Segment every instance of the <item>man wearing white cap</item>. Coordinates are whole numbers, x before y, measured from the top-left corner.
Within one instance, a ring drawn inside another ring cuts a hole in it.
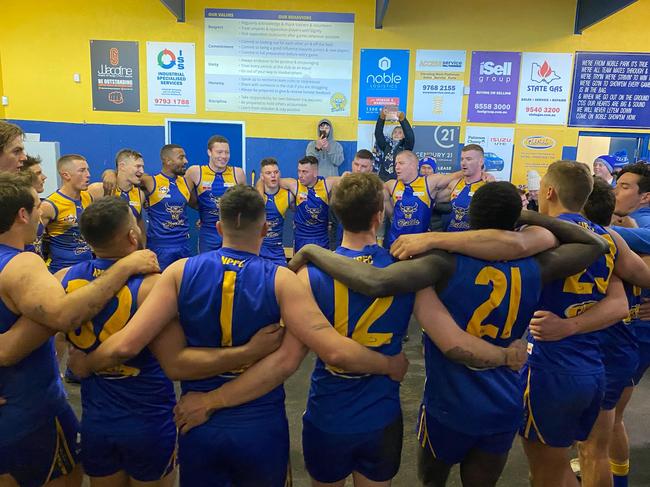
[[[613,187],[617,186],[616,185],[616,181],[613,176],[614,171],[614,167],[616,164],[616,159],[614,156],[606,155],[602,155],[594,160],[593,165],[593,169],[594,175],[600,177]]]
[[[540,186],[541,178],[538,172],[533,170],[527,172],[527,184],[529,204],[528,203],[527,209],[534,211],[539,211],[538,206],[538,197]]]

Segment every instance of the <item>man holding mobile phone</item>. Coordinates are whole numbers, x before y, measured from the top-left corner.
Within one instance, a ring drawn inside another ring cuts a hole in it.
[[[334,137],[332,123],[327,119],[322,119],[318,125],[318,134],[317,139],[309,143],[306,150],[306,156],[312,156],[318,159],[319,175],[326,177],[335,176],[339,176],[339,166],[343,163],[344,159],[343,149],[340,143],[336,141]]]

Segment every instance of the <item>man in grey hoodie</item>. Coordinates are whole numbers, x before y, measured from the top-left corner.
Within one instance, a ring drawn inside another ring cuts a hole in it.
[[[344,159],[343,149],[340,143],[334,139],[333,128],[329,119],[322,119],[318,125],[318,138],[308,144],[306,151],[306,156],[312,156],[318,159],[319,163],[318,166],[319,175],[326,177],[339,175],[338,167],[343,163]]]

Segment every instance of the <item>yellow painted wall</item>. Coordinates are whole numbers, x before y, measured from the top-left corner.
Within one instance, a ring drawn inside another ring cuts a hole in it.
[[[89,39],[131,40],[140,41],[141,87],[141,108],[146,111],[146,41],[176,41],[197,43],[197,114],[191,118],[245,120],[248,137],[312,138],[317,117],[205,112],[203,64],[204,52],[204,7],[355,12],[355,59],[352,77],[352,115],[346,118],[334,118],[339,140],[356,140],[359,48],[406,48],[412,50],[411,80],[416,49],[511,50],[515,51],[572,52],[581,50],[650,51],[650,1],[642,0],[587,30],[583,35],[573,35],[575,2],[567,0],[457,0],[446,2],[434,2],[430,0],[392,0],[382,30],[374,30],[374,0],[330,0],[326,3],[303,0],[272,1],[268,0],[228,1],[186,0],[187,23],[178,23],[159,0],[68,0],[61,2],[46,0],[3,1],[0,34],[0,91],[10,97],[10,105],[0,115],[12,119],[119,124],[162,125],[166,114],[93,112],[91,103]],[[576,145],[578,129],[567,129],[564,145]],[[81,73],[82,83],[74,83],[72,78],[75,72]],[[408,116],[412,111],[412,90],[409,91]],[[465,97],[463,119],[466,113],[467,97]]]
[[[0,96],[4,95],[3,88],[2,67],[2,59],[0,55]],[[5,108],[0,102],[0,119],[5,117]],[[2,43],[0,43],[1,47]]]

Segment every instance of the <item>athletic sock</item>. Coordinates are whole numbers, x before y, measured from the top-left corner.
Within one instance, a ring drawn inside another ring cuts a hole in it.
[[[613,487],[628,487],[629,461],[629,459],[622,463],[618,463],[610,459],[610,464],[613,475]]]

